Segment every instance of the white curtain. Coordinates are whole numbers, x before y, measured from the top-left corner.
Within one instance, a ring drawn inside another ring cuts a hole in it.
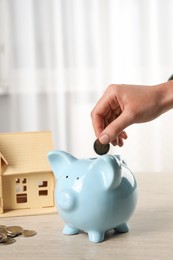
[[[89,157],[96,156],[93,150],[93,143],[95,138],[91,123],[90,113],[95,104],[107,86],[112,83],[155,84],[165,81],[173,72],[173,1],[169,0],[0,0],[0,132],[52,130],[55,149],[65,150],[78,157]],[[129,137],[123,148],[111,147],[111,154],[120,153],[126,160],[130,168],[134,171],[148,172],[153,171],[173,171],[173,112],[169,111],[168,113],[149,123],[130,126],[127,130]]]

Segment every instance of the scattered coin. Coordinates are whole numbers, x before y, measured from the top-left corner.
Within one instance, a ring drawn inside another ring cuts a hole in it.
[[[29,237],[33,236],[37,234],[36,231],[32,230],[24,230],[22,227],[18,226],[6,226],[0,225],[0,245],[7,245],[12,244],[17,241],[13,238],[21,235],[23,235],[23,237]]]
[[[32,230],[24,230],[22,234],[24,237],[28,237],[33,236],[37,234],[36,231]]]
[[[14,237],[22,234],[23,232],[23,228],[19,226],[9,226],[5,228],[5,230],[10,237]]]
[[[0,225],[0,230],[6,228],[6,226],[4,225]]]
[[[17,241],[13,238],[7,238],[5,241],[0,243],[0,245],[7,245],[12,244]]]
[[[5,234],[1,233],[0,236],[0,243],[2,243],[6,241],[7,240],[7,236]]]
[[[110,144],[108,143],[109,144],[104,144],[100,143],[99,139],[96,139],[94,143],[94,150],[98,155],[102,155],[107,154],[110,148]]]

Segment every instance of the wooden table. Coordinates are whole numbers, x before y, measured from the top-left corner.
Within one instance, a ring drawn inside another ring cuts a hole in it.
[[[116,234],[112,231],[107,234],[104,242],[96,244],[88,241],[87,235],[83,233],[72,236],[67,236],[62,234],[63,223],[58,214],[35,216],[31,216],[8,218],[0,219],[0,224],[9,225],[19,225],[27,229],[33,229],[37,231],[37,235],[29,238],[17,237],[16,243],[6,246],[0,246],[0,259],[5,260],[28,260],[52,260],[50,259],[66,260],[70,259],[79,260],[105,259],[106,260],[114,259],[121,260],[156,260],[173,260],[173,173],[147,173],[139,174],[135,174],[138,184],[139,196],[137,209],[129,222],[130,228],[130,232],[125,234]]]

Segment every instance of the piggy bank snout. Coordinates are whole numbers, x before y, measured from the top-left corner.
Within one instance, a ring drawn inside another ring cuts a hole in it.
[[[75,194],[69,190],[64,190],[60,192],[59,192],[57,200],[58,202],[59,207],[63,210],[66,211],[70,211],[74,209],[76,205],[76,201]]]

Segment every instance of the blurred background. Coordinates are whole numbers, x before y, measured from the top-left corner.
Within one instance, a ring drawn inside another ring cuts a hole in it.
[[[36,131],[45,130],[51,130],[53,134],[54,148],[68,151],[79,158],[96,156],[93,150],[93,144],[95,137],[91,122],[90,113],[108,85],[112,83],[147,84],[147,85],[156,84],[166,81],[173,72],[173,0],[27,0],[0,0],[0,132]],[[111,147],[111,154],[121,154],[126,160],[132,171],[150,172],[167,171],[173,171],[173,111],[170,111],[154,121],[147,123],[128,127],[127,132],[129,137],[123,148]]]

